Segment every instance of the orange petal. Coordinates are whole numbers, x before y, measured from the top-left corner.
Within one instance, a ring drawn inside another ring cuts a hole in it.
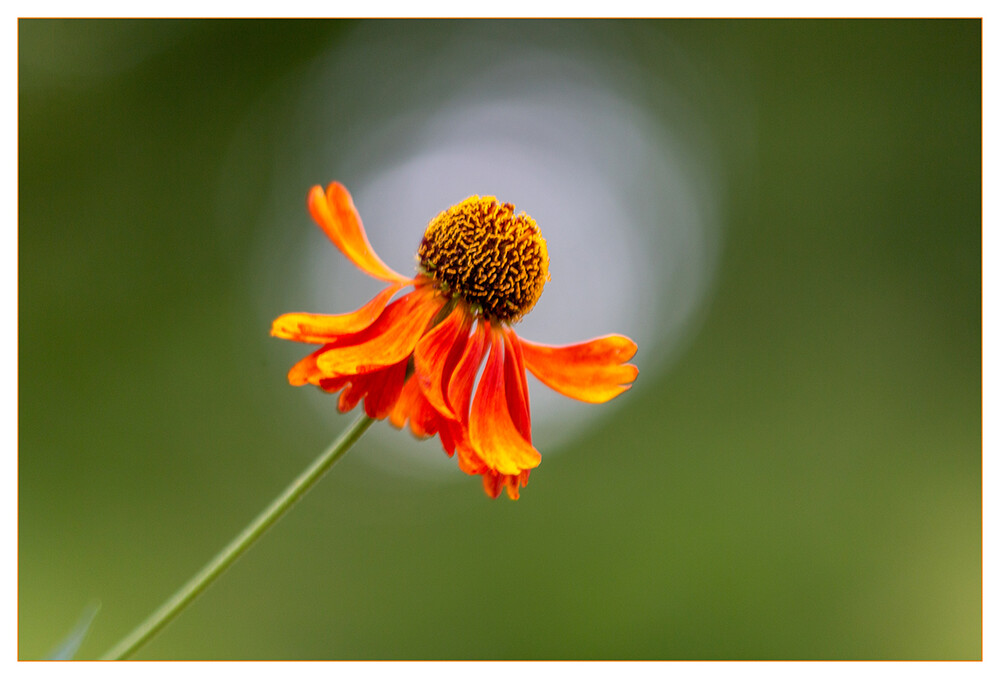
[[[459,422],[442,417],[434,410],[433,415],[436,422],[437,429],[437,433],[442,444],[443,449],[449,457],[453,455],[457,449],[459,442],[463,440],[465,436],[463,428]]]
[[[467,425],[469,418],[469,406],[475,379],[485,351],[485,343],[489,324],[480,322],[466,343],[461,357],[448,382],[447,391],[447,398],[451,411],[457,415],[460,422]]]
[[[405,359],[397,364],[371,372],[346,378],[332,378],[333,381],[339,380],[345,383],[349,378],[349,383],[343,389],[338,400],[338,410],[343,413],[350,411],[364,398],[365,414],[374,419],[383,419],[391,413],[401,394],[406,371],[407,360]],[[320,386],[329,379],[322,380]]]
[[[401,393],[405,378],[406,368],[408,360],[404,359],[395,365],[376,372],[369,384],[364,403],[365,413],[373,419],[383,419],[389,415],[396,403]]]
[[[356,311],[339,315],[328,315],[301,313],[287,313],[277,318],[272,324],[271,335],[280,338],[312,343],[328,343],[344,335],[359,332],[371,325],[380,315],[396,292],[402,288],[404,284],[400,283],[386,288],[368,303]]]
[[[484,490],[488,496],[494,499],[498,498],[504,485],[504,476],[494,473],[486,472],[482,477]]]
[[[308,206],[312,217],[344,255],[363,271],[376,278],[390,282],[406,283],[411,281],[388,267],[375,253],[368,240],[360,217],[346,188],[338,182],[333,182],[328,187],[325,194],[321,186],[314,186],[308,196]]]
[[[456,450],[458,453],[458,460],[459,468],[467,474],[471,475],[491,473],[491,471],[478,455],[471,445],[467,437],[460,439],[456,446]]]
[[[510,475],[506,477],[506,491],[510,500],[519,500],[519,488],[524,487],[527,485],[530,474],[530,470],[523,470],[519,475],[515,476]]]
[[[515,333],[511,330],[505,330],[504,335],[505,354],[504,369],[504,376],[508,411],[517,430],[527,442],[531,443],[529,396],[527,386],[525,370],[519,340]]]
[[[473,318],[460,304],[440,323],[423,337],[413,351],[415,377],[425,397],[436,410],[448,418],[459,419],[447,402],[444,388],[464,352]]]
[[[483,474],[483,482],[484,490],[491,498],[496,499],[499,495],[501,490],[505,488],[510,499],[515,500],[519,499],[519,488],[527,485],[530,470],[525,470],[517,475],[506,475],[489,472]]]
[[[504,380],[503,335],[498,331],[492,331],[490,353],[472,405],[469,426],[469,436],[471,444],[482,461],[491,469],[502,474],[518,474],[523,470],[538,466],[541,455],[524,439],[515,426],[508,411]]]
[[[604,403],[630,388],[638,373],[637,367],[626,363],[636,352],[638,346],[630,339],[620,335],[609,335],[578,344],[557,347],[532,343],[518,337],[525,366],[542,382],[551,388],[567,396],[591,403]]]
[[[293,365],[288,374],[289,383],[294,386],[302,386],[306,384],[311,384],[319,387],[325,391],[334,393],[340,390],[349,380],[345,378],[335,378],[327,377],[316,365],[316,358],[329,349],[333,345],[325,345]]]
[[[348,343],[339,343],[316,358],[317,367],[327,376],[352,375],[369,372],[397,363],[409,357],[431,320],[445,303],[427,289],[418,289],[387,306],[377,320],[364,330],[351,336]]]
[[[376,373],[367,373],[367,374],[352,376],[350,383],[343,388],[338,399],[338,410],[342,413],[348,412],[358,405],[358,404],[367,393]]]
[[[480,322],[467,342],[461,358],[448,384],[448,402],[459,416],[459,421],[449,420],[444,421],[448,426],[442,428],[450,434],[451,441],[446,442],[442,435],[442,443],[448,451],[447,443],[452,443],[458,454],[458,463],[461,470],[470,475],[486,473],[490,469],[478,455],[472,444],[468,434],[469,413],[473,387],[485,350],[485,343],[489,333],[490,323]]]
[[[296,363],[290,370],[288,374],[288,380],[291,385],[296,386],[300,386],[318,381],[322,376],[322,371],[317,367],[316,362],[317,357],[329,349],[329,344],[324,346],[310,354]]]
[[[462,439],[461,425],[456,421],[445,418],[428,402],[416,380],[411,378],[405,385],[399,398],[390,415],[390,422],[397,428],[401,429],[409,419],[411,432],[418,438],[424,438],[438,434],[445,452],[450,456],[454,454],[457,441]]]
[[[314,382],[319,388],[329,393],[336,393],[349,383],[349,377],[336,377],[332,378],[322,377]]]
[[[417,407],[417,398],[420,394],[420,390],[415,380],[411,379],[406,381],[403,387],[399,398],[390,414],[389,421],[396,429],[402,429]],[[422,438],[424,437],[414,431],[414,434]]]
[[[436,412],[423,395],[417,381],[411,377],[405,384],[400,395],[390,415],[390,423],[400,430],[409,420],[411,432],[418,438],[426,438],[434,435],[437,431],[437,425]]]

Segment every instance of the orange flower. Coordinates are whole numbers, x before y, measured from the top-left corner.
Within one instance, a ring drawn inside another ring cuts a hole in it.
[[[273,321],[271,335],[322,346],[293,366],[287,376],[292,386],[310,384],[339,395],[338,410],[346,413],[363,400],[366,414],[401,428],[408,422],[412,433],[420,438],[438,435],[448,456],[456,455],[463,472],[482,475],[485,491],[495,499],[503,488],[515,500],[541,456],[532,444],[526,370],[559,393],[590,403],[606,402],[629,388],[638,374],[636,366],[626,363],[638,349],[633,341],[621,335],[609,335],[578,344],[558,347],[529,342],[517,336],[511,326],[533,307],[549,277],[547,247],[533,219],[492,197],[473,196],[439,214],[428,226],[418,252],[420,266],[416,277],[407,278],[384,264],[371,247],[347,188],[335,181],[325,190],[316,185],[307,197],[310,214],[342,253],[363,271],[389,285],[362,308],[343,315],[285,314]],[[411,285],[413,290],[390,302],[397,293]],[[476,388],[476,377],[485,359],[485,366]]]

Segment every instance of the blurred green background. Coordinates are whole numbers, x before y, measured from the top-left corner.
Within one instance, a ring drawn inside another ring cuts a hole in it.
[[[639,382],[613,409],[584,406],[591,425],[549,449],[520,502],[491,501],[453,465],[454,483],[386,473],[361,458],[392,458],[392,435],[363,440],[304,500],[192,606],[135,657],[149,659],[969,659],[981,658],[981,25],[979,21],[489,22],[510,51],[529,41],[560,54],[567,34],[584,31],[566,59],[585,53],[638,70],[650,95],[667,88],[694,108],[717,175],[718,250],[711,283],[675,349],[641,344]],[[274,176],[288,174],[270,153],[280,136],[244,148],[234,171],[233,140],[269,93],[354,35],[403,30],[432,54],[445,36],[483,28],[483,23],[287,21],[21,21],[19,25],[19,656],[39,659],[53,649],[92,600],[103,605],[78,657],[96,658],[169,596],[279,492],[350,418],[317,416],[318,393],[288,387],[284,374],[303,349],[267,338],[267,316],[289,311],[287,299],[262,311],[260,243],[283,238],[248,219]],[[312,183],[364,184],[332,159],[310,158],[280,202],[284,230],[312,234],[303,196]],[[346,59],[344,68],[371,87],[382,112],[399,106],[379,59]],[[354,106],[328,133],[365,149],[351,126],[367,113]],[[332,248],[324,261],[349,270]],[[218,196],[239,196],[239,211]],[[373,164],[384,149],[372,138]]]

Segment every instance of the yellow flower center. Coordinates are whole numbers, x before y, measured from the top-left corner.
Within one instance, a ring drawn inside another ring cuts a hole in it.
[[[461,298],[474,307],[478,307],[489,320],[513,322],[526,314],[536,303],[549,276],[546,244],[534,220],[524,213],[515,216],[513,204],[499,203],[495,197],[472,196],[441,213],[430,222],[418,251],[420,264],[424,271],[435,280],[442,291]]]

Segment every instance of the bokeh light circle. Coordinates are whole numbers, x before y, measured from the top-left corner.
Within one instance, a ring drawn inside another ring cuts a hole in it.
[[[640,378],[634,391],[607,405],[595,406],[568,400],[530,378],[535,444],[545,455],[554,454],[596,418],[608,417],[641,391],[643,375],[660,370],[675,353],[707,296],[719,243],[712,204],[718,189],[711,173],[711,153],[687,102],[672,100],[670,93],[645,91],[642,68],[597,45],[585,45],[569,30],[562,43],[539,47],[490,23],[463,24],[469,30],[455,31],[445,24],[432,50],[415,43],[397,24],[364,24],[301,73],[292,76],[271,99],[287,102],[274,182],[267,190],[274,196],[303,195],[311,185],[339,179],[351,190],[375,249],[386,263],[404,273],[413,272],[415,252],[427,222],[442,210],[472,194],[495,195],[535,218],[549,246],[551,278],[534,310],[515,327],[525,338],[560,345],[614,332],[630,335],[639,345]],[[363,305],[381,286],[348,263],[304,218],[273,212],[261,228],[275,235],[261,239],[263,270],[281,272],[281,278],[264,276],[262,322],[269,322],[278,285],[287,310],[342,313]],[[367,455],[368,459],[405,474],[454,469],[436,441],[419,443],[387,427],[377,427],[375,437],[392,455]],[[273,110],[265,106],[243,133],[249,136],[257,125],[274,125]],[[321,417],[332,418],[333,399],[315,399]],[[277,261],[291,257],[299,264],[293,268]]]

